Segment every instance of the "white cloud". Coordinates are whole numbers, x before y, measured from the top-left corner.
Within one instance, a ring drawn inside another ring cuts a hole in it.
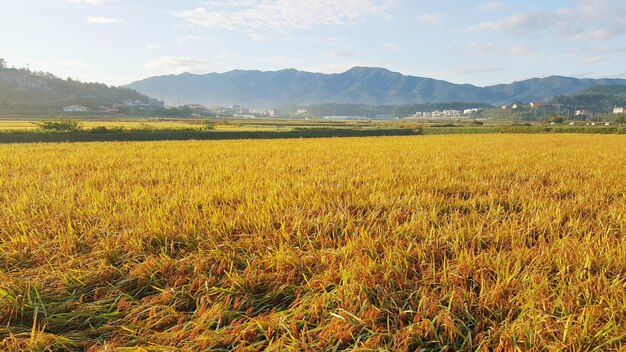
[[[614,57],[617,55],[626,55],[626,46],[622,45],[616,46],[607,46],[603,45],[601,46],[597,46],[585,47],[580,49],[576,49],[579,53],[580,51],[585,52],[589,52],[597,54],[602,54]]]
[[[611,17],[613,11],[623,7],[623,2],[620,0],[618,6],[615,5],[613,0],[578,0],[578,6],[571,8],[563,8],[559,10],[559,14],[568,17],[575,17],[580,19],[593,20],[603,20]],[[617,7],[614,9],[611,7]]]
[[[317,66],[305,67],[304,70],[310,72],[314,72],[330,74],[335,73],[342,73],[347,71],[355,67],[372,67],[372,63],[356,62],[350,62],[348,63],[332,63],[328,65],[321,66]],[[377,63],[373,66],[383,67],[386,65],[383,63]]]
[[[65,2],[76,4],[81,4],[96,5],[100,5],[105,3],[108,2],[117,1],[115,0],[62,0]]]
[[[265,34],[257,33],[249,33],[249,35],[252,40],[259,41],[264,41],[269,40],[274,38],[273,36]]]
[[[335,59],[346,58],[352,58],[356,56],[356,51],[354,50],[341,50],[343,51],[338,51],[331,53],[331,58]]]
[[[288,67],[294,67],[298,64],[305,62],[304,60],[298,58],[288,57],[289,56],[274,55],[256,59],[256,61],[272,65],[273,66],[277,66],[281,68]]]
[[[419,22],[427,24],[434,25],[442,23],[445,19],[446,17],[445,15],[437,14],[420,14],[417,18]]]
[[[104,17],[99,17],[91,16],[87,18],[86,22],[92,24],[114,24],[123,22],[123,20],[119,19]]]
[[[182,44],[186,43],[195,42],[200,42],[205,40],[202,37],[190,35],[188,35],[186,36],[177,38],[177,41]]]
[[[32,64],[38,66],[44,66],[48,67],[53,66],[62,66],[80,68],[90,67],[91,65],[85,62],[72,59],[65,59],[67,60],[47,61],[39,61],[35,60],[30,62]]]
[[[467,27],[469,31],[487,31],[514,32],[525,34],[535,31],[547,31],[573,41],[585,41],[606,40],[626,35],[626,9],[623,5],[623,0],[578,0],[574,6],[562,8],[557,10],[541,12],[537,11],[520,13],[498,20],[484,22]]]
[[[244,30],[248,31],[265,30],[275,32],[286,32],[292,29],[298,29],[309,28],[315,25],[348,25],[357,23],[370,16],[388,17],[387,10],[395,4],[396,0],[322,0],[312,1],[290,0],[234,0],[232,1],[210,1],[204,4],[207,6],[189,10],[176,12],[175,15],[194,25],[223,28],[230,30]]]
[[[503,1],[490,1],[492,2],[487,2],[479,4],[477,7],[478,10],[483,11],[496,11],[504,8],[508,5]]]
[[[467,48],[469,52],[477,54],[490,55],[490,56],[495,55],[518,56],[527,55],[533,52],[530,48],[525,46],[509,45],[504,45],[500,46],[489,43],[484,44],[478,43],[470,43]]]
[[[526,12],[507,17],[501,20],[484,22],[467,28],[471,31],[478,31],[482,30],[493,31],[522,31],[526,32],[534,30],[540,30],[550,25],[549,18],[546,18],[546,14]]]
[[[582,62],[587,65],[592,65],[603,62],[608,61],[609,59],[605,57],[601,56],[593,56],[585,59]]]
[[[148,44],[150,45],[146,45],[146,49],[155,50],[161,49],[162,48],[161,45],[155,44]]]
[[[584,41],[603,40],[608,39],[622,35],[626,34],[626,24],[620,24],[622,25],[614,24],[609,24],[604,26],[578,31],[572,31],[570,38],[577,41]]]
[[[500,66],[491,66],[472,64],[464,64],[464,65],[448,70],[440,71],[434,73],[434,76],[442,77],[451,76],[460,76],[480,74],[495,72],[501,71],[506,69],[506,67]]]
[[[144,66],[147,70],[165,72],[171,74],[179,74],[187,72],[194,73],[206,73],[210,68],[210,61],[204,59],[200,59],[187,57],[180,57],[164,56],[148,63]]]

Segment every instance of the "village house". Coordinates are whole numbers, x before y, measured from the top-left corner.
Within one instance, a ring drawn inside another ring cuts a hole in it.
[[[430,112],[419,112],[414,113],[412,117],[448,117],[446,118],[455,117],[459,118],[464,117],[469,117],[474,115],[479,112],[482,108],[471,108],[473,109],[455,110],[450,109],[448,110],[442,110],[444,111],[437,110]]]
[[[368,118],[364,116],[350,116],[338,115],[335,115],[331,116],[324,116],[323,119],[328,120],[363,120]]]
[[[105,113],[118,113],[119,111],[118,107],[116,106],[100,106],[100,109],[99,107],[98,112]]]
[[[443,113],[444,116],[447,117],[461,117],[461,113],[463,113],[459,110],[444,110]]]
[[[624,114],[625,112],[625,108],[623,107],[614,107],[613,112],[613,114]]]
[[[201,104],[187,104],[185,106],[195,111],[207,111],[208,109],[207,107]]]
[[[549,105],[548,103],[544,102],[533,102],[529,103],[530,107],[533,108],[544,107]]]
[[[129,107],[134,110],[155,110],[164,108],[165,104],[163,101],[156,99],[150,98],[147,102],[136,100],[127,99],[123,100],[123,104]]]
[[[250,114],[250,109],[246,107],[239,105],[231,105],[230,109],[231,109],[234,114],[246,114],[244,115]]]
[[[275,117],[280,116],[280,113],[278,109],[272,109],[267,111],[266,110],[265,115],[272,117]]]
[[[89,110],[88,108],[83,106],[77,105],[71,105],[63,108],[63,111],[66,112],[71,113],[88,112]]]
[[[430,115],[432,117],[443,117],[444,115],[443,116],[443,111],[435,110],[436,111],[432,111]]]
[[[476,114],[483,109],[481,108],[474,108],[470,109],[466,109],[463,111],[463,115],[468,116],[472,116]]]

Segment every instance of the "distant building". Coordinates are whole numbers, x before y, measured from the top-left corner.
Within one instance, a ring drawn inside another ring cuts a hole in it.
[[[338,115],[334,116],[324,116],[323,119],[330,120],[363,120],[368,119],[364,116],[351,116]]]
[[[593,116],[593,112],[592,111],[583,109],[584,110],[576,110],[575,115],[575,116],[580,117],[589,117]]]
[[[246,107],[239,105],[231,105],[230,110],[235,114],[250,114],[250,109]],[[226,112],[225,110],[224,112]]]
[[[478,113],[483,108],[474,108],[470,109],[460,110],[456,110],[450,109],[441,111],[437,110],[429,112],[416,112],[411,116],[416,118],[423,117],[430,117],[439,118],[443,117],[448,118],[455,117],[459,118],[464,117],[469,117],[474,115]]]
[[[155,110],[164,108],[165,104],[164,102],[157,99],[150,98],[147,102],[136,100],[127,99],[123,100],[123,104],[129,107],[133,110]]]
[[[463,115],[466,116],[472,116],[476,114],[483,109],[481,108],[474,108],[470,109],[467,109],[463,110]]]
[[[444,110],[443,112],[443,116],[446,117],[461,117],[461,113],[463,113],[459,110]]]
[[[255,119],[256,117],[255,115],[249,114],[235,114],[234,117],[236,118],[251,119]]]
[[[207,110],[206,106],[199,104],[188,104],[186,106],[193,110],[198,110],[202,111]]]
[[[152,98],[150,98],[148,102],[149,106],[154,109],[163,109],[165,106],[165,102],[161,100]]]
[[[88,108],[83,106],[77,105],[71,105],[63,108],[63,111],[66,112],[74,113],[79,112],[88,112],[89,110]]]
[[[124,104],[134,109],[147,109],[151,106],[147,103],[139,100],[133,100],[127,99],[123,101]]]
[[[624,114],[625,112],[625,108],[623,107],[614,107],[613,112],[613,114]]]
[[[114,106],[101,106],[98,110],[98,112],[105,113],[118,113],[119,111],[118,107]]]
[[[280,113],[278,109],[272,109],[265,112],[266,115],[269,116],[273,117],[280,116]]]

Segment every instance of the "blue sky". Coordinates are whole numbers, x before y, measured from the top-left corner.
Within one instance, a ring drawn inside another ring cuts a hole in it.
[[[354,66],[377,66],[407,74],[481,86],[552,75],[597,78],[626,78],[626,4],[621,0],[433,1],[411,0],[175,0],[0,0],[0,56],[11,65],[52,72],[58,76],[121,85],[150,76],[185,72],[202,73],[246,69],[273,70],[288,68],[327,73],[342,72]]]

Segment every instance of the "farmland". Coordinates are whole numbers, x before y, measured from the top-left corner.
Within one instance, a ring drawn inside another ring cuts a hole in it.
[[[213,119],[183,118],[171,119],[155,118],[135,119],[113,118],[104,119],[94,117],[82,119],[50,118],[40,121],[33,117],[18,119],[0,119],[0,144],[12,143],[65,142],[100,142],[198,140],[271,139],[393,136],[456,134],[513,134],[560,133],[585,134],[626,134],[626,127],[622,124],[595,124],[578,122],[564,125],[545,123],[516,123],[512,121],[502,122],[485,122],[466,119],[450,123],[421,121],[408,119],[400,120],[336,120],[252,119]]]
[[[626,138],[622,135],[545,135],[493,134],[320,139],[14,144],[0,145],[0,350],[106,350],[138,347],[148,351],[179,350],[412,350],[618,350],[626,345]]]

